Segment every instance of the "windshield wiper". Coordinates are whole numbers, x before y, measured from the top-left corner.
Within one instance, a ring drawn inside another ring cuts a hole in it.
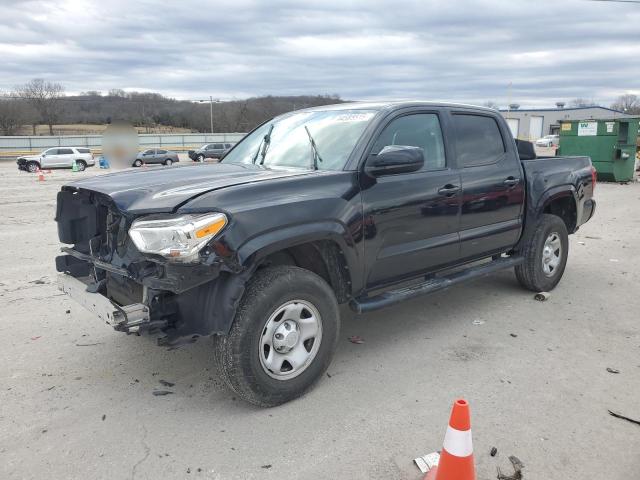
[[[307,126],[305,124],[304,128],[309,138],[313,154],[312,165],[312,166],[314,170],[318,170],[318,160],[323,163],[323,160],[317,148],[317,147],[316,143],[309,130]]]
[[[259,154],[261,156],[261,160],[259,164],[262,165],[264,161],[271,139],[271,134],[275,125],[271,124],[268,131],[265,135],[261,141],[257,150],[252,160],[252,163],[255,164]]]

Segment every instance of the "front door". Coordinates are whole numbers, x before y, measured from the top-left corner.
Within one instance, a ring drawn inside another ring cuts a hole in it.
[[[41,164],[41,168],[51,168],[59,166],[58,153],[58,148],[51,148],[42,153],[40,164]]]
[[[368,288],[373,288],[431,271],[456,259],[459,253],[458,227],[460,207],[460,173],[449,162],[441,127],[440,116],[435,112],[416,112],[395,117],[382,129],[369,154],[375,155],[388,145],[403,145],[423,148],[425,159],[424,167],[418,172],[384,176],[372,179],[363,173],[361,180],[364,219],[366,284]]]

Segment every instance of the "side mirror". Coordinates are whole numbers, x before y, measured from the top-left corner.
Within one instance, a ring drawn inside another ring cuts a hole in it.
[[[424,154],[423,149],[419,147],[398,145],[385,146],[377,155],[371,155],[367,161],[365,168],[366,173],[372,176],[376,177],[380,176],[415,172],[421,169],[424,164]]]

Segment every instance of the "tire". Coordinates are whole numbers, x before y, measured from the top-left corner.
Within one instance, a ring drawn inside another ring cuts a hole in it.
[[[39,163],[34,161],[31,161],[26,164],[26,170],[30,173],[36,173],[40,167]]]
[[[527,241],[520,253],[524,256],[524,263],[515,267],[516,276],[520,284],[525,288],[535,292],[550,291],[558,284],[564,272],[568,256],[568,249],[569,245],[566,225],[560,217],[549,214],[543,214],[540,219],[533,233]],[[560,249],[555,249],[556,244]]]
[[[136,167],[141,167],[143,163],[140,159],[136,159],[133,163],[133,166]]]
[[[203,163],[205,159],[204,155],[200,154],[198,155],[197,155],[196,159],[197,161]]]
[[[214,355],[221,378],[231,390],[248,402],[258,406],[269,407],[279,405],[299,397],[321,378],[331,362],[337,344],[340,325],[338,305],[333,290],[321,277],[307,270],[292,266],[274,266],[258,270],[248,283],[239,305],[229,334],[214,337]],[[312,342],[302,340],[305,336],[306,323],[319,317],[319,326]],[[281,342],[289,342],[291,333],[286,330],[295,330],[295,346],[276,344],[280,330],[287,335]],[[297,369],[286,361],[281,360],[289,356],[302,358]],[[301,313],[279,315],[284,307]],[[292,328],[282,329],[292,322],[291,318],[300,320]],[[280,367],[268,369],[269,357],[275,366],[281,361]],[[283,355],[278,353],[279,348],[292,350]]]
[[[166,159],[164,163],[165,166],[171,166],[173,163],[174,162],[170,159]]]
[[[77,160],[76,163],[78,171],[83,171],[86,169],[87,165],[85,161],[83,160]]]

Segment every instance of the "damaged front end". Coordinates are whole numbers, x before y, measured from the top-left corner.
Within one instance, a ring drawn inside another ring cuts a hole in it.
[[[61,248],[64,255],[56,257],[56,266],[60,276],[60,288],[115,329],[130,334],[159,334],[159,344],[172,346],[193,341],[198,337],[228,332],[238,302],[243,292],[248,273],[239,266],[227,246],[217,237],[229,222],[225,214],[217,212],[197,215],[155,214],[136,216],[119,210],[108,195],[67,185],[58,194],[56,218],[60,242],[71,246]]]

